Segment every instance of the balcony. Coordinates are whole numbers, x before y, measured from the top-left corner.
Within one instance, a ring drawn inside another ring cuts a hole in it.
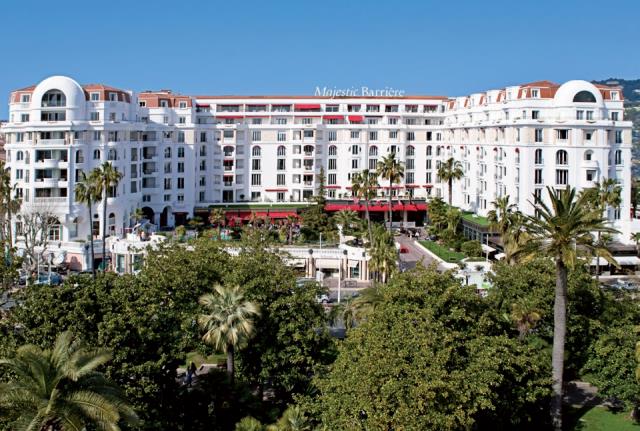
[[[46,146],[64,146],[67,144],[66,143],[65,139],[40,139],[37,141],[37,145]]]
[[[37,169],[56,169],[60,167],[60,164],[61,160],[55,159],[41,159],[35,161],[34,166]]]

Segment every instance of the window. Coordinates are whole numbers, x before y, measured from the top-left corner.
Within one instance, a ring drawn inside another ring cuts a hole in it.
[[[407,141],[414,141],[415,139],[415,132],[407,132]]]
[[[260,157],[261,155],[261,148],[258,146],[254,146],[252,149],[252,156],[255,157]]]
[[[95,149],[93,153],[93,159],[95,160],[99,160],[101,157],[100,151],[99,149]]]
[[[564,169],[557,169],[556,172],[556,185],[567,185],[568,181],[568,170]]]
[[[415,179],[414,174],[413,172],[409,172],[406,174],[406,178],[405,180],[407,184],[413,184]]]
[[[535,157],[534,157],[536,166],[537,165],[539,165],[543,164],[543,154],[542,149],[536,149],[534,155],[535,153]]]
[[[586,111],[586,119],[590,121],[592,121],[594,119],[594,115],[593,111]]]
[[[261,185],[261,174],[252,174],[251,177],[251,185],[253,186],[257,186]]]
[[[201,160],[199,165],[200,171],[206,171],[206,160]]]
[[[535,169],[534,174],[534,184],[543,184],[543,170],[541,169]]]
[[[594,153],[590,150],[586,150],[584,154],[584,160],[588,161],[592,160],[593,154]]]
[[[181,124],[185,124],[186,122],[186,117],[184,116],[179,116],[178,119],[178,123]]]
[[[101,139],[101,131],[93,131],[92,138],[93,136],[93,141],[100,141]]]
[[[415,159],[410,158],[412,159],[406,159],[406,169],[409,170],[413,170],[415,167]]]
[[[171,158],[171,147],[166,147],[164,150],[164,158]]]
[[[99,112],[91,112],[90,115],[90,121],[99,121]]]
[[[177,157],[180,158],[184,158],[185,156],[185,152],[184,147],[180,146],[181,147],[178,147]]]
[[[577,110],[576,113],[576,120],[583,120],[584,118],[584,110]]]
[[[615,153],[615,164],[617,165],[621,165],[622,163],[622,151],[620,150],[616,150]]]
[[[369,140],[376,141],[377,141],[378,137],[378,132],[376,131],[370,131],[369,134]]]
[[[539,111],[537,110],[532,110],[531,114],[532,114],[531,118],[534,119],[539,119]]]
[[[183,131],[179,131],[177,134],[177,142],[182,143],[186,142],[185,141],[185,133]]]
[[[427,159],[426,162],[426,170],[431,170],[432,168],[432,161],[431,159]]]
[[[575,103],[596,103],[596,99],[593,93],[584,90],[579,92],[574,96],[573,101]]]
[[[171,178],[165,178],[164,181],[164,190],[171,190],[172,187],[171,182]]]
[[[180,189],[184,189],[184,179],[183,177],[179,177],[178,179],[177,177],[177,188]]]
[[[76,153],[76,163],[84,163],[84,158],[83,151],[81,150],[77,150]]]
[[[543,142],[543,129],[535,129],[535,133],[534,140],[536,142]]]
[[[567,140],[569,136],[569,130],[567,129],[557,129],[556,132],[558,141],[559,140]]]
[[[286,175],[284,174],[277,174],[276,179],[276,184],[279,186],[284,186],[286,183]]]
[[[278,132],[277,135],[277,141],[281,142],[286,141],[286,132]]]
[[[615,111],[610,113],[611,119],[613,121],[618,121],[619,119],[619,113]]]
[[[377,169],[377,162],[378,160],[374,158],[370,159],[369,160],[369,170],[373,171]]]
[[[531,92],[531,97],[534,98],[539,98],[539,89],[532,89]]]
[[[564,150],[560,150],[556,152],[556,164],[559,165],[567,165],[568,163],[568,155],[566,151]]]
[[[252,140],[255,141],[261,141],[261,131],[253,131],[252,134]]]
[[[201,176],[199,180],[199,185],[203,187],[206,186],[206,178],[205,176]]]
[[[139,101],[139,107],[146,107],[146,101]]]
[[[359,159],[352,159],[352,169],[358,169],[359,167]]]
[[[616,101],[620,100],[619,99],[619,95],[618,91],[611,91],[610,96],[611,96],[611,100]]]
[[[541,201],[542,197],[542,188],[535,188],[534,191],[534,202],[536,203]]]
[[[587,141],[591,141],[593,136],[593,132],[591,131],[585,131],[584,134],[584,139]]]
[[[352,145],[351,149],[352,155],[358,155],[359,153],[359,146],[357,145]]]
[[[371,146],[369,149],[369,156],[377,156],[378,154],[378,148],[375,146]]]
[[[280,156],[285,156],[286,154],[286,148],[283,146],[279,146],[277,150],[277,155]]]
[[[261,170],[261,160],[259,159],[252,159],[252,170]]]
[[[178,162],[177,165],[177,172],[180,173],[184,173],[184,162]]]
[[[285,170],[286,168],[286,159],[277,159],[277,170]],[[254,160],[255,163],[255,161],[259,162],[261,160]]]
[[[432,156],[432,146],[430,145],[426,147],[426,156]]]
[[[41,103],[41,107],[66,107],[66,96],[59,90],[49,90],[43,95]]]
[[[328,159],[328,170],[336,170],[337,168],[337,159]]]
[[[623,139],[622,138],[622,131],[620,130],[616,130],[615,133],[615,143],[618,144],[622,144]]]
[[[313,138],[314,136],[314,131],[312,130],[304,130],[303,135],[304,138]]]
[[[337,174],[333,173],[327,175],[328,180],[327,181],[329,185],[336,185],[337,183]]]
[[[180,101],[179,104],[179,108],[182,109],[183,109],[187,108],[187,102],[185,101]]]
[[[333,141],[337,141],[337,132],[335,131],[329,131],[328,134],[328,141],[332,142]]]
[[[389,139],[397,139],[398,137],[398,131],[390,131],[389,134]],[[375,133],[377,133],[376,131]]]
[[[359,139],[360,135],[360,132],[358,131],[351,131],[350,134],[351,139]]]
[[[415,148],[411,145],[407,147],[406,151],[406,155],[409,156],[414,156],[415,154]]]
[[[28,94],[22,94],[21,97],[21,103],[29,103],[30,101],[30,95]]]
[[[586,180],[589,181],[595,181],[596,177],[596,170],[587,170],[586,173]]]
[[[29,122],[29,114],[21,114],[21,122]]]

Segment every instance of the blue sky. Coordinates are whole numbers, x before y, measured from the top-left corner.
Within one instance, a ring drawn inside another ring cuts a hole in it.
[[[6,118],[8,94],[13,89],[30,85],[52,74],[66,74],[83,83],[102,83],[133,90],[169,88],[187,94],[313,94],[316,86],[381,88],[388,86],[413,94],[455,95],[543,79],[558,81],[571,79],[640,78],[639,32],[636,23],[640,10],[640,0],[619,0],[615,2],[562,0],[395,1],[252,1],[174,1],[157,0],[63,1],[7,0],[3,6],[0,34],[3,63],[0,75],[0,118]]]

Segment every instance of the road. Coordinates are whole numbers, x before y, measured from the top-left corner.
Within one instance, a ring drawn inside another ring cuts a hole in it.
[[[395,241],[400,244],[401,249],[403,247],[407,249],[408,253],[400,253],[400,266],[401,270],[414,269],[418,262],[422,261],[422,263],[426,268],[433,263],[439,263],[415,244],[415,240],[404,235],[400,235],[395,237]],[[446,271],[446,268],[439,264],[438,265],[437,269],[442,272]]]

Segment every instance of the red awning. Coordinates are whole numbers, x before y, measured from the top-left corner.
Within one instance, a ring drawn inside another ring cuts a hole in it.
[[[343,120],[344,118],[344,116],[340,115],[325,115],[324,114],[323,119],[328,120]]]
[[[349,121],[353,123],[354,122],[363,122],[364,118],[363,116],[357,115],[349,115],[348,117]]]
[[[246,115],[247,118],[269,118],[269,116],[267,115]]]
[[[334,185],[327,185],[329,186],[325,186],[325,188],[330,189],[340,189],[341,187],[342,186]]]
[[[416,184],[406,184],[405,187],[408,188],[419,188],[420,186]]]
[[[318,104],[295,104],[294,106],[296,110],[301,110],[320,109],[322,105]]]
[[[210,104],[206,103],[208,104],[204,104],[198,103],[197,102],[196,107],[204,108],[202,107],[210,107]]]
[[[417,210],[427,210],[427,204],[425,203],[419,203],[415,204]]]
[[[269,189],[265,189],[266,192],[286,192],[289,190],[286,188],[273,188]]]
[[[427,184],[422,187],[426,188],[431,188],[434,186],[431,184]]]
[[[245,117],[243,116],[234,116],[220,115],[216,115],[216,118],[223,119],[242,119]]]

